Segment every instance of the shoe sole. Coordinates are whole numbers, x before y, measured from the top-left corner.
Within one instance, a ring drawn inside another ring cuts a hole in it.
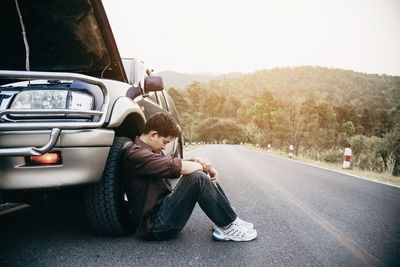
[[[213,240],[221,242],[226,242],[231,240],[222,239],[217,237],[213,235],[212,236]]]
[[[251,241],[257,238],[257,235],[253,238],[246,240],[239,240],[229,239],[218,237],[213,234],[212,237],[215,241],[224,242],[232,241],[237,242],[246,242]]]

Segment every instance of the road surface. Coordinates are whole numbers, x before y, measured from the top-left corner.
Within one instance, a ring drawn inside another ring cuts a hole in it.
[[[211,223],[198,206],[187,225],[176,239],[160,242],[149,242],[143,241],[134,236],[114,238],[97,236],[91,232],[83,212],[79,209],[72,210],[56,207],[31,207],[0,216],[0,266],[183,266],[400,266],[400,188],[393,187],[364,180],[299,163],[294,160],[279,158],[241,146],[225,145],[210,145],[189,152],[188,156],[199,156],[209,158],[220,174],[220,182],[236,210],[243,219],[253,222],[258,232],[257,240],[242,243],[226,242],[216,242],[211,239]]]

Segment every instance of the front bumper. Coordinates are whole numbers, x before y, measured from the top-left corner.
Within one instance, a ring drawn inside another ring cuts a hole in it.
[[[51,166],[28,166],[26,165],[24,156],[6,156],[0,157],[0,190],[54,188],[79,185],[98,182],[101,178],[107,159],[109,151],[114,139],[115,134],[113,130],[101,129],[88,129],[84,130],[62,130],[52,151],[56,151],[61,152],[62,158],[62,164]],[[45,145],[48,141],[50,131],[46,130],[38,131],[16,131],[0,132],[0,148],[37,147]]]

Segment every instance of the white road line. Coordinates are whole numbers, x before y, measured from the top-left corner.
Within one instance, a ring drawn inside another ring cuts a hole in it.
[[[319,225],[341,244],[349,250],[352,254],[360,259],[368,266],[385,266],[382,262],[359,245],[352,239],[344,233],[339,230],[316,212],[287,190],[274,181],[268,179],[267,183],[270,185],[268,188],[280,193],[282,199],[287,201],[291,203],[297,207],[301,210],[308,216],[317,224]],[[242,166],[249,172],[250,172],[253,177],[256,177],[260,174],[253,169],[246,160],[245,162],[241,162]]]
[[[316,212],[310,208],[297,198],[289,192],[273,182],[273,186],[288,200],[292,203],[299,208],[313,220],[330,234],[339,242],[344,246],[351,251],[351,253],[359,258],[368,266],[385,266],[380,260],[357,244],[357,243],[345,234],[339,230],[331,224],[325,219]]]
[[[310,163],[304,162],[299,160],[287,158],[285,157],[272,154],[265,151],[255,150],[257,152],[274,157],[290,161],[299,163],[301,164],[310,166],[322,169],[329,171],[338,173],[352,177],[368,181],[393,187],[400,188],[400,186],[375,180],[370,179],[352,174],[346,173],[346,172],[328,168],[320,166]]]
[[[270,181],[267,182],[277,191],[280,192],[281,196],[289,202],[297,207],[310,217],[313,221],[319,225],[333,237],[341,244],[345,247],[354,255],[360,259],[368,266],[385,266],[382,262],[359,245],[352,239],[344,233],[339,230],[316,212],[305,204],[299,199],[292,194],[277,183]],[[302,164],[311,166],[347,175],[362,179],[367,180],[367,179],[359,177],[333,170],[310,164],[298,161],[294,161]],[[257,152],[267,155],[282,159],[293,161],[294,160],[274,155],[268,153],[263,151],[255,150]],[[200,149],[195,149],[187,152],[190,152],[186,154],[190,154],[193,152],[198,152]],[[253,166],[247,166],[246,170],[254,171],[252,167]],[[255,171],[252,175],[255,177],[259,174]],[[246,165],[250,163],[247,162],[241,162],[242,165]]]

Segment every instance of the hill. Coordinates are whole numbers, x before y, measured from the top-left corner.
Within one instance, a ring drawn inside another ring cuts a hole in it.
[[[351,104],[356,106],[363,105],[375,105],[378,103],[383,106],[393,105],[392,96],[395,90],[400,90],[400,77],[374,74],[366,74],[347,70],[305,66],[306,67],[284,68],[277,68],[269,70],[263,70],[248,74],[242,75],[236,78],[219,80],[214,79],[209,82],[208,88],[213,91],[222,92],[228,95],[234,95],[253,99],[258,97],[264,92],[268,92],[277,98],[291,99],[300,97],[326,101],[333,105]]]
[[[206,84],[192,83],[183,90],[169,89],[180,115],[183,128],[183,134],[186,140],[197,140],[209,142],[218,142],[227,141],[235,143],[244,142],[265,145],[269,144],[287,150],[288,144],[292,144],[296,154],[303,154],[314,159],[340,163],[343,156],[343,147],[352,147],[354,154],[353,164],[362,169],[381,172],[390,171],[396,176],[400,176],[400,77],[394,76],[361,73],[347,70],[305,66],[293,68],[278,68],[230,77],[216,76]]]

